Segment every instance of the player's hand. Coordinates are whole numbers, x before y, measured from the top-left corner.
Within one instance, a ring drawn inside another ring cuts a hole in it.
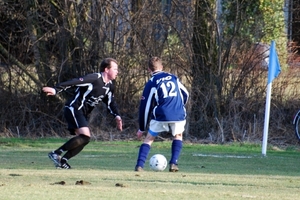
[[[137,134],[137,138],[140,139],[142,137],[143,133],[143,131],[138,130],[136,134]]]
[[[118,116],[115,118],[117,125],[117,129],[121,131],[123,130],[122,125],[122,120],[120,116]]]
[[[55,95],[56,94],[56,90],[54,88],[50,87],[44,87],[42,88],[43,92],[45,92],[47,96],[51,95]]]

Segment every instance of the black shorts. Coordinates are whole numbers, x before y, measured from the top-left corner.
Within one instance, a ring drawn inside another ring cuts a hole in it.
[[[75,135],[75,129],[77,129],[83,127],[88,127],[88,122],[87,118],[83,115],[82,111],[75,110],[73,107],[67,107],[67,105],[64,109],[64,115],[68,125],[68,129],[70,132],[70,134]]]

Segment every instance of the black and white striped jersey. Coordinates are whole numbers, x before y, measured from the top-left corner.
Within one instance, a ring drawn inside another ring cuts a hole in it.
[[[104,82],[101,73],[92,73],[94,74],[89,74],[85,76],[77,78],[64,82],[60,83],[55,86],[56,92],[59,93],[72,87],[76,87],[75,93],[72,98],[71,98],[66,102],[66,106],[72,107],[76,110],[80,111],[87,117],[91,112],[96,105],[101,101],[105,103],[109,112],[114,116],[118,116],[119,114],[118,108],[116,103],[114,99],[114,86],[111,80],[107,83]]]

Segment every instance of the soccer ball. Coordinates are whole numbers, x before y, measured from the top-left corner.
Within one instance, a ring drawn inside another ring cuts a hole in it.
[[[150,168],[154,171],[163,171],[167,166],[167,160],[164,155],[158,154],[153,155],[150,159],[149,162],[149,164]]]

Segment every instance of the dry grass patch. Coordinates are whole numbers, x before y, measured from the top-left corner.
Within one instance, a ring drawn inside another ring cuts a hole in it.
[[[275,200],[290,199],[296,199],[299,192],[300,178],[298,177],[242,175],[207,174],[195,173],[182,173],[156,172],[148,171],[140,173],[132,171],[86,170],[19,170],[1,169],[0,172],[1,177],[0,186],[1,197],[8,200],[29,199],[33,200],[40,199],[102,199],[271,199]],[[79,181],[86,184],[77,184]]]

